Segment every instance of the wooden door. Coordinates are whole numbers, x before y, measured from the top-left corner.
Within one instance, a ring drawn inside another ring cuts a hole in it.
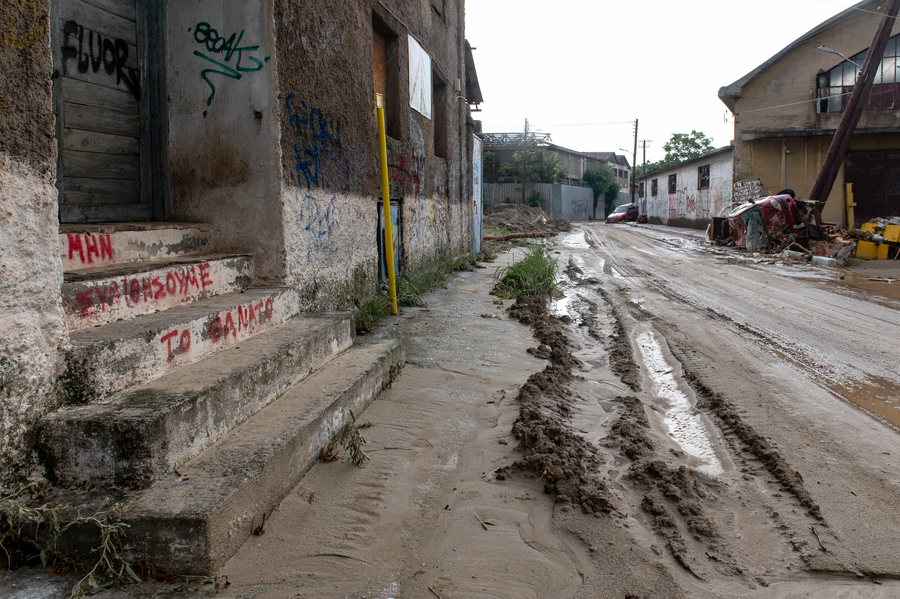
[[[57,181],[61,222],[106,222],[150,220],[154,214],[150,201],[148,124],[146,116],[145,53],[143,2],[139,0],[55,0],[54,36],[55,69],[54,100],[59,148]]]

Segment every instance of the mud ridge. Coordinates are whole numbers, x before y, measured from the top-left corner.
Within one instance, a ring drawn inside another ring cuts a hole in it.
[[[608,347],[611,370],[633,391],[640,391],[640,386],[639,374],[640,370],[634,358],[632,345],[622,322],[622,317],[620,311],[611,300],[608,292],[601,287],[597,289],[612,308],[615,323],[613,329],[613,333],[610,338]]]
[[[499,480],[507,478],[511,468],[533,473],[545,481],[545,492],[556,495],[556,502],[579,504],[585,513],[609,513],[615,509],[609,498],[606,486],[599,474],[602,463],[595,448],[582,437],[573,432],[563,423],[571,400],[568,385],[573,379],[572,369],[582,363],[571,354],[569,341],[564,332],[561,320],[549,314],[544,297],[518,297],[509,311],[511,316],[532,327],[535,335],[542,345],[549,347],[550,364],[545,369],[530,376],[519,392],[520,415],[513,425],[513,433],[518,440],[523,457],[512,464],[494,471]]]
[[[739,438],[751,453],[760,460],[773,477],[807,509],[809,515],[819,520],[823,520],[820,508],[806,489],[801,474],[792,469],[778,451],[763,437],[741,419],[736,409],[720,394],[711,389],[693,372],[684,367],[684,376],[699,398],[698,407],[709,411]]]

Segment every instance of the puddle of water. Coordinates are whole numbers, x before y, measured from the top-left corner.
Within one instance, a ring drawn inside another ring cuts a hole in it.
[[[769,348],[772,353],[787,362],[809,373],[812,379],[831,391],[839,397],[861,408],[870,414],[883,419],[900,430],[900,385],[882,378],[871,378],[867,381],[844,381],[830,380],[822,376],[818,372],[787,354],[773,348]]]
[[[877,275],[863,275],[850,272],[842,272],[835,275],[833,279],[835,283],[841,286],[867,290],[876,294],[900,300],[900,281],[891,283],[883,281],[870,281],[870,278],[880,278]],[[890,278],[890,274],[884,274],[881,278]]]
[[[574,287],[564,286],[558,286],[558,295],[562,295],[552,300],[550,306],[550,312],[556,316],[570,316],[577,324],[582,320],[579,314],[570,312],[570,307],[577,295],[577,291]]]
[[[655,394],[669,402],[669,407],[665,413],[664,422],[669,429],[669,434],[682,448],[688,454],[701,460],[704,464],[696,469],[710,476],[716,476],[722,473],[723,469],[713,450],[709,433],[699,414],[695,413],[689,398],[680,390],[672,368],[666,360],[659,343],[651,332],[645,332],[637,337],[644,364],[653,382]]]
[[[583,249],[590,249],[590,247],[585,240],[584,231],[579,231],[566,236],[562,241],[562,245],[568,248]]]

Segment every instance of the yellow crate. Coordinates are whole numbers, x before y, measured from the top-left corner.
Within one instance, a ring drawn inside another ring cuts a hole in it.
[[[886,244],[879,244],[877,247],[877,260],[888,260],[888,254],[889,246]]]
[[[878,247],[875,243],[866,241],[858,241],[856,249],[856,257],[865,260],[870,260],[877,259],[878,253]]]
[[[866,222],[868,223],[863,223],[861,226],[861,230],[864,231],[875,234],[876,230],[877,223]]]
[[[883,235],[887,241],[891,242],[895,242],[900,241],[900,225],[886,225]]]

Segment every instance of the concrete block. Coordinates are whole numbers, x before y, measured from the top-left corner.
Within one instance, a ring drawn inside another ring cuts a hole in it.
[[[811,260],[813,264],[817,266],[822,267],[836,268],[839,265],[836,259],[830,257],[818,256],[813,256]]]
[[[209,225],[194,223],[167,223],[72,224],[61,224],[59,230],[59,250],[64,272],[68,273],[103,266],[120,265],[149,260],[165,260],[206,252],[210,245]]]
[[[70,331],[77,331],[162,310],[208,297],[246,289],[250,284],[251,257],[242,255],[210,255],[201,257],[186,257],[121,266],[117,265],[65,274],[62,289],[62,297]]]
[[[782,258],[786,259],[801,260],[805,261],[807,258],[807,254],[802,252],[795,251],[789,250],[785,250],[781,252]]]
[[[89,403],[173,371],[179,367],[196,361],[210,354],[236,345],[255,334],[288,320],[298,313],[299,298],[296,291],[285,288],[264,288],[230,293],[171,308],[167,310],[72,333],[70,350],[67,355],[67,369],[62,378],[62,391],[67,404]]]
[[[48,476],[59,486],[70,488],[89,487],[145,488],[202,451],[313,371],[321,368],[352,343],[350,315],[342,314],[293,320],[160,378],[118,395],[106,402],[64,409],[44,418],[40,427],[38,452],[47,469]]]

